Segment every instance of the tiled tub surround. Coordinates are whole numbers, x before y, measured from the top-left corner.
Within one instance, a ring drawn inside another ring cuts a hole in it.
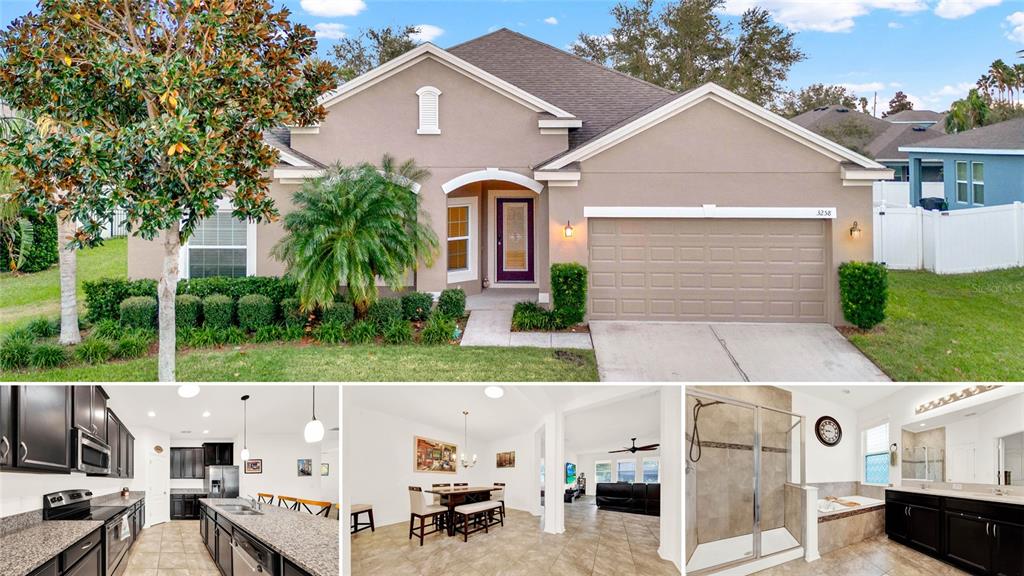
[[[867,539],[876,537],[884,533],[885,513],[885,501],[873,501],[873,503],[842,511],[827,513],[819,512],[817,525],[818,549],[819,554],[826,554],[832,551],[852,545]]]

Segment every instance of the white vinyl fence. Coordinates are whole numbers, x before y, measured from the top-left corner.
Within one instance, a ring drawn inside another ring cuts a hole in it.
[[[966,209],[945,212],[924,210],[920,208],[898,208],[874,207],[874,261],[883,262],[891,269],[925,269],[941,274],[954,274],[1024,266],[1024,204],[1017,202],[1011,205]]]
[[[105,225],[103,230],[101,233],[101,237],[105,239],[114,237],[127,236],[127,230],[126,226],[127,220],[126,211],[119,209],[115,210],[113,218]]]
[[[911,206],[909,182],[887,181],[875,181],[873,185],[873,206],[886,206],[907,207]],[[922,182],[922,198],[934,197],[941,198],[945,195],[943,182]]]

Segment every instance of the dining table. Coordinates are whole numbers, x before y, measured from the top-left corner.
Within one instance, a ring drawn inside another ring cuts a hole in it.
[[[453,486],[449,487],[433,487],[429,489],[424,489],[424,493],[437,494],[442,497],[442,504],[447,497],[448,516],[447,529],[448,536],[454,536],[454,508],[468,501],[480,501],[489,500],[491,492],[502,490],[504,487],[496,486]]]

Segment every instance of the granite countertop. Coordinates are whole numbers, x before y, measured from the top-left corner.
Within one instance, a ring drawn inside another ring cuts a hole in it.
[[[220,505],[230,504],[251,506],[251,501],[240,499],[201,499],[200,501],[290,561],[314,576],[337,576],[339,572],[339,521],[269,505],[262,506],[262,515],[239,515],[223,510]]]
[[[175,495],[185,494],[189,494],[206,495],[207,493],[204,488],[173,488],[170,490],[170,494]]]
[[[46,521],[37,523],[25,529],[2,536],[3,553],[0,557],[0,576],[25,576],[97,529],[103,526],[103,521]]]
[[[120,505],[127,506],[131,506],[145,498],[146,493],[143,491],[130,491],[128,498],[122,498],[119,492],[101,496],[94,497],[91,501],[91,505],[96,506],[115,506]]]
[[[996,503],[1019,505],[1024,505],[1024,496],[1018,495],[999,496],[992,494],[964,491],[960,490],[904,487],[891,487],[886,489],[889,490],[928,495],[985,501]]]

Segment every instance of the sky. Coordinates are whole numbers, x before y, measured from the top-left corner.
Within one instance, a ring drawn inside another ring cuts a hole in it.
[[[887,102],[898,89],[906,92],[917,109],[945,110],[952,101],[964,96],[994,59],[1024,63],[1015,52],[1024,49],[1024,0],[726,0],[722,18],[735,22],[744,9],[757,5],[770,11],[776,21],[796,33],[796,44],[808,57],[793,67],[786,83],[791,90],[815,83],[841,84],[872,100],[877,91],[878,114],[887,109]],[[609,11],[615,2],[592,0],[557,1],[505,0],[466,1],[282,0],[272,0],[291,9],[293,19],[315,28],[325,57],[339,37],[358,35],[366,27],[407,24],[421,26],[420,39],[446,48],[504,26],[560,48],[567,48],[579,34],[605,35],[615,23]],[[0,22],[4,27],[14,19],[34,9],[34,0],[0,0]]]

